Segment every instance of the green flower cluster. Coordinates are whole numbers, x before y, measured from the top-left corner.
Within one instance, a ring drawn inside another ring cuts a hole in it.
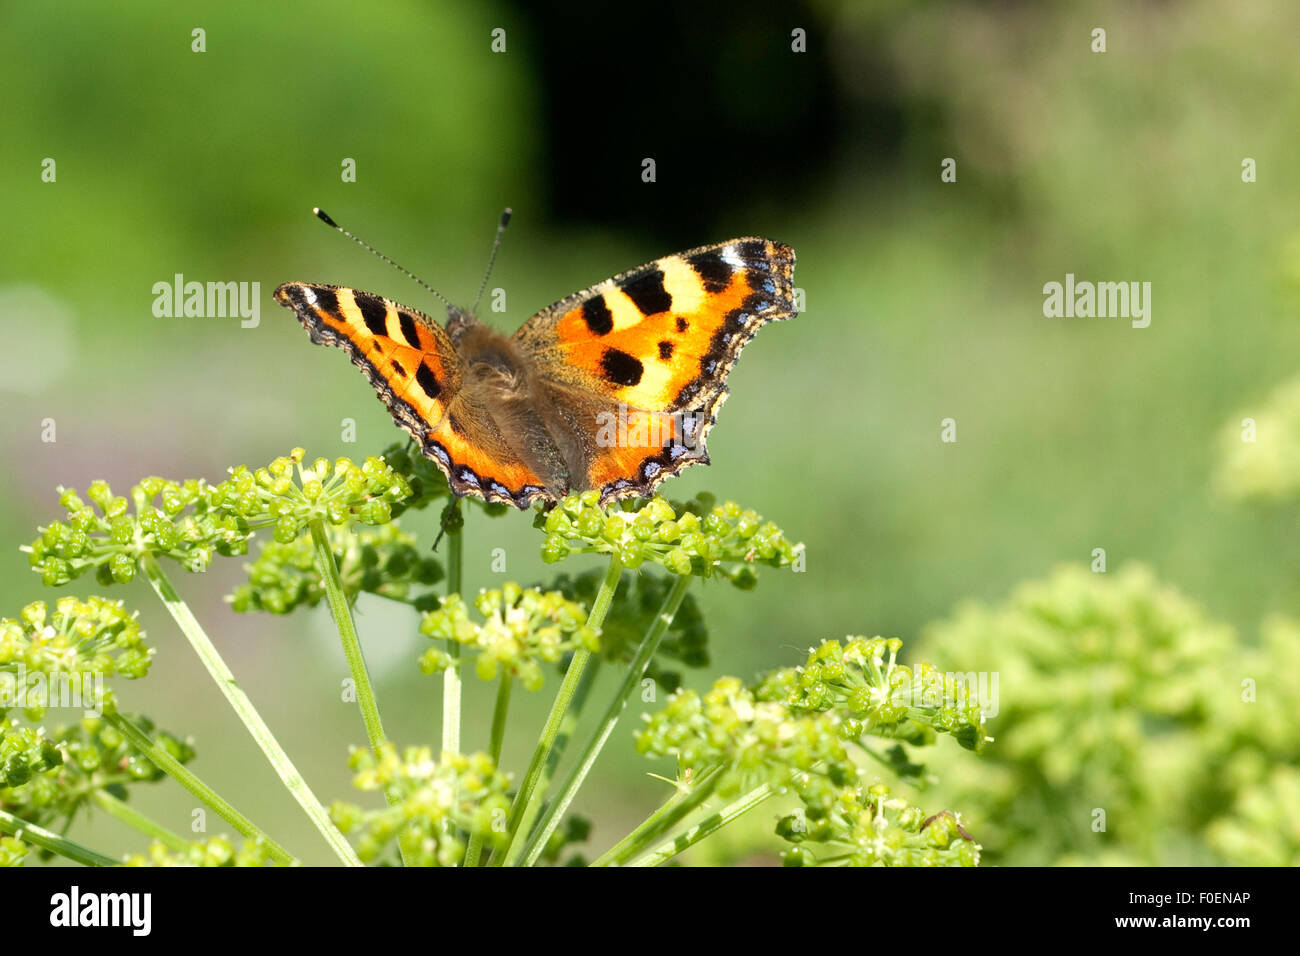
[[[901,740],[917,746],[933,743],[936,732],[950,734],[966,749],[980,752],[988,740],[977,694],[957,675],[943,674],[924,662],[914,671],[896,661],[903,642],[895,639],[853,637],[845,644],[828,640],[810,652],[804,666],[779,670],[767,676],[756,689],[757,699],[782,702],[795,713],[834,713],[845,739],[859,740],[864,734]]]
[[[623,575],[601,629],[601,654],[610,663],[623,663],[631,660],[639,643],[655,619],[672,584],[672,578],[646,573],[628,573]],[[681,675],[667,668],[666,662],[673,661],[689,668],[701,668],[709,665],[708,634],[705,622],[693,595],[688,592],[683,599],[645,674],[667,693],[675,692],[681,685]],[[561,574],[554,586],[569,598],[591,606],[605,575],[602,570],[592,570],[572,578]]]
[[[161,842],[153,840],[145,854],[129,855],[124,862],[124,866],[135,867],[257,867],[277,864],[269,855],[265,844],[260,840],[244,840],[238,850],[226,836],[216,836],[203,841],[190,842],[184,852],[174,852]]]
[[[46,704],[59,700],[61,693],[71,689],[77,698],[74,705],[93,711],[113,707],[112,691],[103,687],[102,679],[119,675],[127,679],[141,678],[148,672],[154,651],[145,644],[144,634],[134,617],[120,603],[93,596],[83,601],[72,596],[59,599],[52,613],[44,602],[38,601],[23,607],[18,620],[0,619],[0,719],[12,706],[22,706],[28,719],[38,721],[44,717]]]
[[[249,530],[272,525],[276,542],[288,544],[300,536],[312,520],[322,519],[331,525],[346,525],[354,521],[377,526],[391,521],[393,505],[406,501],[414,494],[407,480],[381,458],[372,456],[359,465],[344,456],[332,461],[318,457],[309,467],[304,464],[305,451],[297,447],[289,457],[276,458],[269,466],[252,471],[242,465],[231,470],[231,477],[212,490],[211,504],[223,513],[232,514]]]
[[[14,867],[22,865],[30,849],[23,841],[15,837],[7,836],[0,836],[0,867]]]
[[[369,810],[339,801],[331,806],[331,817],[343,833],[355,835],[359,858],[368,863],[378,860],[396,844],[408,866],[456,866],[465,852],[462,835],[479,835],[488,846],[503,846],[509,810],[508,781],[487,754],[444,754],[441,762],[435,761],[429,747],[410,747],[400,754],[392,743],[382,744],[377,753],[354,747],[349,763],[354,773],[354,786],[364,791],[381,791],[391,803],[381,810]]]
[[[1215,821],[1207,830],[1208,842],[1228,861],[1242,865],[1288,867],[1300,867],[1300,768],[1293,766],[1278,766],[1264,781],[1244,788],[1238,795],[1230,813]]]
[[[1275,767],[1285,765],[1300,768],[1300,677],[1300,621],[1276,614],[1264,620],[1258,645],[1239,652],[1239,663],[1228,676],[1226,693],[1217,696],[1215,750],[1220,756],[1215,759],[1215,778],[1226,787],[1224,801],[1230,801],[1238,790],[1255,786],[1269,777]]]
[[[567,599],[558,591],[543,592],[534,588],[525,589],[509,582],[500,589],[481,590],[473,605],[483,619],[482,625],[473,621],[462,598],[454,594],[441,599],[441,609],[424,614],[420,631],[430,638],[453,641],[477,651],[476,672],[480,679],[493,681],[501,670],[519,679],[528,690],[539,690],[544,682],[543,662],[558,662],[564,654],[582,647],[594,652],[600,650],[599,630],[587,626],[587,612],[581,605]],[[440,672],[452,664],[450,656],[441,648],[431,648],[421,657],[420,666],[424,673]]]
[[[450,497],[450,490],[445,477],[432,460],[414,452],[414,442],[392,443],[384,449],[380,457],[394,472],[403,477],[411,491],[409,496],[393,508],[394,518],[407,509],[423,509],[433,502]]]
[[[987,739],[978,705],[965,683],[940,675],[924,663],[915,671],[898,663],[899,640],[852,638],[846,642],[828,641],[811,651],[804,665],[770,673],[751,691],[736,678],[722,678],[704,696],[687,690],[674,694],[663,711],[650,717],[636,740],[640,753],[677,757],[678,771],[702,780],[717,772],[717,790],[723,797],[764,784],[776,792],[796,795],[802,807],[779,823],[776,833],[794,846],[783,856],[786,865],[978,865],[980,849],[947,813],[929,825],[923,812],[889,796],[887,787],[866,778],[844,747],[868,734],[918,745],[933,743],[936,732],[949,733],[969,749],[980,750]],[[894,763],[907,763],[897,754]]]
[[[546,532],[541,555],[547,563],[558,562],[575,553],[603,553],[617,555],[624,567],[633,570],[648,562],[659,565],[676,575],[722,576],[741,589],[751,589],[757,582],[754,566],[788,567],[802,562],[802,545],[791,544],[776,525],[730,501],[714,507],[712,495],[701,495],[689,503],[674,505],[659,496],[643,502],[625,502],[601,506],[598,492],[588,491],[567,496],[548,512],[538,512],[534,525]]]
[[[294,451],[253,472],[243,465],[231,470],[231,477],[215,486],[195,478],[180,483],[150,476],[132,488],[129,498],[114,495],[107,482],[95,481],[86,492],[92,504],[87,504],[74,489],[61,490],[60,504],[67,509],[67,519],[39,529],[41,535],[28,547],[30,564],[48,586],[60,586],[92,570],[101,584],[131,581],[140,558],[146,554],[169,556],[194,573],[207,570],[214,552],[226,556],[246,553],[250,533],[271,526],[277,542],[290,543],[317,517],[338,526],[355,520],[376,526],[390,521],[393,505],[411,498],[412,490],[406,479],[377,457],[367,458],[360,467],[345,457],[332,463],[322,457],[306,467],[302,448]]]
[[[1290,502],[1300,498],[1300,378],[1295,378],[1277,387],[1259,407],[1226,424],[1221,432],[1215,483],[1219,491],[1229,499],[1266,503]]]
[[[1002,691],[997,714],[989,722],[998,743],[987,754],[979,780],[944,772],[943,800],[961,807],[1001,863],[1025,866],[1107,861],[1141,866],[1188,860],[1188,848],[1203,847],[1205,826],[1233,800],[1233,788],[1263,772],[1292,748],[1300,734],[1276,729],[1257,738],[1278,740],[1278,747],[1265,755],[1246,742],[1260,730],[1237,736],[1230,728],[1264,715],[1254,704],[1241,704],[1239,681],[1247,675],[1263,682],[1283,664],[1245,663],[1232,629],[1174,590],[1160,584],[1146,568],[1134,564],[1111,573],[1094,573],[1079,565],[1060,568],[1047,579],[1023,584],[1001,605],[968,604],[927,632],[927,651],[958,669],[997,673]],[[1300,695],[1279,687],[1273,719],[1291,728]],[[1216,863],[1208,854],[1191,862]]]
[[[362,591],[409,603],[423,611],[437,606],[437,597],[426,589],[443,578],[443,569],[435,559],[418,552],[415,538],[399,529],[395,522],[354,533],[344,527],[327,526],[326,530],[346,595],[352,601]],[[304,533],[289,543],[262,542],[259,557],[246,567],[249,583],[238,587],[230,599],[236,612],[262,611],[285,615],[300,606],[316,606],[326,595],[316,563],[316,551],[310,533]]]
[[[40,803],[49,801],[35,801],[24,799],[25,795],[17,793],[18,789],[25,786],[35,777],[60,767],[64,759],[63,754],[53,740],[48,738],[43,729],[24,726],[12,718],[0,724],[0,806],[7,808],[24,803]]]
[[[794,790],[810,810],[822,816],[834,803],[841,788],[857,778],[857,770],[847,754],[837,716],[829,713],[796,714],[781,702],[760,699],[736,677],[722,677],[704,695],[692,690],[680,690],[669,698],[664,709],[646,719],[645,725],[635,736],[639,754],[677,757],[679,774],[701,775],[721,767],[717,791],[726,797],[765,783],[778,793]]]
[[[145,756],[139,753],[112,727],[99,718],[83,718],[79,724],[47,732],[44,728],[21,726],[16,720],[0,721],[0,808],[31,823],[44,826],[57,819],[70,820],[94,790],[101,789],[120,799],[126,799],[128,784],[159,781],[166,775]],[[163,731],[153,735],[153,724],[146,718],[138,716],[129,718],[167,750],[178,761],[185,764],[195,756],[189,743]]]
[[[1199,798],[1201,805],[1222,806],[1223,814],[1211,823],[1206,834],[1210,844],[1228,864],[1246,866],[1300,865],[1300,736],[1300,679],[1300,621],[1275,615],[1265,620],[1258,646],[1245,650],[1218,708],[1213,748],[1205,761],[1212,767],[1211,784]]]
[[[60,503],[67,511],[67,518],[38,529],[40,536],[28,547],[30,564],[47,586],[61,586],[93,570],[100,585],[129,582],[135,575],[138,559],[146,553],[168,556],[196,573],[207,569],[214,551],[226,555],[244,553],[247,535],[234,516],[217,513],[210,505],[211,487],[199,479],[179,483],[151,477],[132,487],[129,498],[115,495],[107,482],[95,481],[86,491],[91,503],[87,504],[75,489],[60,489]]]
[[[783,865],[798,867],[814,865],[934,867],[941,866],[979,866],[981,849],[952,812],[944,811],[927,817],[923,811],[890,794],[889,788],[883,783],[844,789],[836,806],[820,820],[811,820],[801,811],[785,816],[777,825],[777,834],[793,845],[782,856]]]

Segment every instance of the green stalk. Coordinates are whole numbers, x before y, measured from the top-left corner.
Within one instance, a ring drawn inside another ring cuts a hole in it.
[[[316,561],[331,613],[338,632],[353,681],[372,753],[378,754],[380,745],[387,741],[351,608],[344,589],[323,519],[315,518],[310,521],[309,526],[316,554]],[[399,797],[385,789],[384,794],[386,802],[390,807],[400,803]],[[405,864],[405,853],[402,857]]]
[[[150,837],[162,843],[174,852],[182,853],[188,850],[190,844],[184,838],[158,823],[125,802],[102,790],[94,790],[91,797],[99,807],[123,822]]]
[[[544,793],[549,790],[550,782],[571,740],[603,663],[603,659],[597,656],[589,662],[562,722],[558,734],[539,779],[538,787]]]
[[[573,655],[511,809],[509,825],[510,841],[505,851],[493,857],[492,866],[514,866],[522,852],[527,835],[539,810],[544,790],[537,785],[591,654],[587,649],[579,648]],[[589,612],[588,625],[597,628],[603,624],[621,577],[622,565],[617,555],[611,555],[608,570]]]
[[[188,606],[180,597],[151,552],[145,552],[140,558],[140,565],[157,594],[169,611],[219,688],[266,756],[286,787],[302,807],[341,861],[348,865],[361,866],[361,862],[348,842],[332,823],[327,812],[314,795],[237,682],[226,664]]]
[[[31,845],[40,847],[87,866],[118,866],[121,862],[36,825],[28,823],[4,810],[0,810],[0,832],[14,836]]]
[[[499,766],[506,721],[513,684],[512,675],[503,672],[500,677],[490,734],[490,755],[494,765]],[[476,833],[471,836],[464,861],[465,867],[477,867],[480,863],[483,839],[481,834]]]
[[[660,844],[655,848],[627,865],[636,867],[659,866],[693,845],[699,842],[772,796],[774,792],[768,784],[762,784],[699,823]]]
[[[461,647],[458,641],[448,639],[446,643],[450,663],[445,669],[443,675],[444,682],[442,708],[441,754],[460,753],[461,745],[462,682],[460,673]],[[448,541],[447,560],[447,595],[460,594],[463,586],[463,530],[464,520],[459,498],[453,498],[446,507],[444,525]],[[448,836],[454,836],[456,832],[455,824],[449,816],[442,827]]]
[[[349,603],[346,596],[323,519],[315,518],[310,521],[309,526],[316,554],[316,561],[331,614],[342,642],[342,646],[355,687],[358,701],[372,751],[377,753],[379,745],[386,740],[376,700]]]
[[[513,684],[513,677],[507,673],[503,673],[500,679],[491,728],[490,739],[490,755],[494,764],[498,765],[502,748],[506,721]]]
[[[622,865],[642,851],[653,841],[691,814],[712,795],[721,779],[722,767],[716,765],[700,774],[691,786],[679,783],[679,788],[675,794],[636,828],[592,863],[592,866]]]
[[[689,574],[676,578],[651,626],[642,640],[618,690],[585,748],[578,763],[567,777],[558,797],[551,803],[529,843],[523,861],[524,866],[534,866],[547,842],[567,811],[617,724],[626,705],[642,678],[673,620],[691,582]]]
[[[104,714],[103,720],[115,729],[154,764],[174,779],[226,821],[239,833],[249,839],[260,839],[267,845],[269,854],[278,861],[287,864],[296,862],[293,856],[185,767],[162,746],[148,736],[143,730],[119,713]]]
[[[562,721],[558,733],[536,785],[536,789],[544,794],[548,792],[551,780],[571,740],[603,663],[601,656],[596,656],[589,661]],[[544,802],[541,809],[545,809]]]
[[[459,753],[461,745],[461,709],[462,683],[460,673],[461,647],[459,642],[449,639],[446,643],[451,663],[444,671],[443,717],[442,728],[442,752]],[[459,498],[447,506],[450,510],[446,524],[446,536],[448,541],[447,560],[447,595],[460,594],[463,583],[463,516],[461,512]]]

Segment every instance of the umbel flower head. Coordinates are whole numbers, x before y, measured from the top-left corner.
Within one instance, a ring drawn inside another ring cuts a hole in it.
[[[83,601],[72,596],[59,599],[52,611],[42,600],[23,607],[19,619],[0,619],[0,718],[10,706],[22,706],[30,720],[43,719],[46,703],[57,703],[69,688],[76,696],[75,705],[87,710],[113,709],[112,692],[103,686],[103,678],[118,676],[130,679],[142,677],[148,672],[154,651],[145,644],[143,632],[134,617],[120,603],[92,596]]]
[[[797,715],[779,701],[760,701],[738,678],[722,677],[704,695],[692,690],[680,690],[672,695],[662,711],[646,718],[645,726],[635,735],[638,753],[677,758],[679,770],[698,774],[719,767],[723,775],[717,790],[726,797],[763,783],[780,793],[797,787],[804,802],[814,806],[832,800],[837,790],[856,778],[856,769],[848,756],[834,714]]]
[[[409,747],[400,753],[392,743],[382,743],[376,752],[354,747],[349,763],[355,774],[353,783],[359,790],[384,792],[390,805],[374,811],[338,801],[331,808],[331,817],[340,830],[355,837],[359,856],[364,862],[373,862],[398,845],[405,863],[414,866],[456,866],[466,850],[459,833],[480,836],[490,846],[504,845],[509,804],[506,794],[509,782],[487,754],[467,755],[444,753],[442,761],[435,761],[429,747]]]
[[[238,849],[226,836],[217,836],[201,841],[190,842],[184,851],[175,852],[159,841],[153,841],[145,854],[127,855],[123,865],[133,867],[256,867],[276,864],[269,854],[265,843],[260,840],[244,840]]]
[[[328,526],[326,530],[346,596],[352,601],[362,591],[409,603],[420,609],[436,607],[437,597],[427,590],[443,578],[443,568],[434,558],[418,550],[415,538],[398,528],[395,522],[372,529],[365,529],[354,533],[342,526]],[[312,536],[308,531],[286,544],[274,541],[262,543],[258,559],[246,566],[248,584],[239,586],[230,598],[235,612],[260,611],[285,615],[300,606],[316,606],[325,596]]]
[[[602,553],[616,555],[626,569],[635,569],[646,563],[658,564],[676,575],[722,576],[744,590],[756,584],[755,566],[788,567],[802,561],[803,546],[790,543],[776,525],[730,501],[715,507],[712,496],[703,494],[690,502],[675,506],[659,496],[646,501],[600,505],[598,492],[588,491],[567,496],[548,512],[539,512],[534,524],[546,532],[541,557],[550,564],[576,553]]]
[[[916,745],[932,743],[936,732],[950,734],[966,749],[981,752],[988,740],[977,694],[956,675],[942,674],[926,662],[914,670],[896,661],[903,642],[897,639],[853,637],[845,643],[826,641],[810,652],[804,666],[779,670],[767,676],[755,691],[758,699],[783,701],[793,712],[835,712],[844,737],[856,740],[865,734],[896,739]]]
[[[84,718],[77,724],[50,732],[43,727],[22,726],[16,719],[0,720],[0,808],[29,822],[54,829],[58,820],[71,820],[96,790],[103,790],[120,799],[127,798],[129,785],[159,781],[166,776],[148,757],[135,750],[117,730],[99,718]],[[129,718],[180,763],[187,763],[196,755],[190,743],[164,731],[155,732],[153,722],[139,715]]]
[[[460,596],[454,594],[443,598],[439,610],[425,614],[420,630],[428,637],[456,642],[477,651],[476,672],[482,680],[492,680],[502,671],[520,680],[528,690],[540,689],[544,680],[542,662],[556,662],[565,654],[581,647],[594,652],[599,650],[599,630],[586,625],[587,612],[580,604],[568,600],[558,591],[543,592],[534,588],[525,589],[514,583],[508,583],[500,589],[482,590],[474,601],[474,607],[483,618],[481,625],[470,618],[469,609]],[[421,657],[421,669],[426,673],[440,672],[450,665],[451,658],[440,648],[431,648]]]
[[[892,795],[888,786],[880,782],[844,788],[830,810],[815,821],[801,811],[780,819],[775,832],[791,845],[781,858],[785,866],[831,865],[836,866],[904,866],[908,867],[979,866],[981,848],[964,828],[958,816],[948,810],[927,816],[924,811]]]
[[[305,453],[301,448],[254,471],[242,465],[231,470],[231,477],[214,487],[199,478],[176,482],[150,476],[132,488],[129,497],[115,496],[107,482],[95,481],[88,490],[89,505],[75,489],[61,489],[60,502],[67,511],[67,518],[39,529],[41,535],[28,548],[31,565],[49,586],[60,586],[92,570],[101,584],[131,581],[140,558],[147,554],[170,557],[194,573],[207,569],[215,552],[226,556],[247,553],[247,539],[256,530],[273,527],[275,540],[290,543],[317,517],[335,526],[355,521],[378,526],[391,520],[392,506],[409,498],[413,492],[405,478],[377,457],[368,458],[361,466],[344,457],[331,462],[320,457],[309,465],[304,464]]]

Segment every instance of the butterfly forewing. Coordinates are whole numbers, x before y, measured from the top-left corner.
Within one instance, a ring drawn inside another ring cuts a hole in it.
[[[320,284],[292,282],[281,285],[274,294],[277,300],[294,311],[314,342],[341,347],[365,374],[401,425],[420,441],[442,421],[451,397],[460,389],[462,374],[452,342],[444,329],[423,313],[379,296],[347,288]]]
[[[592,460],[589,483],[607,498],[649,494],[658,483],[692,463],[708,462],[704,440],[726,395],[726,378],[744,346],[763,324],[795,315],[792,275],[795,257],[789,245],[749,236],[668,256],[624,273],[559,302],[530,319],[514,336],[530,353],[540,357],[542,370],[564,388],[581,390],[605,403],[602,414],[616,416],[618,441],[602,443]]]

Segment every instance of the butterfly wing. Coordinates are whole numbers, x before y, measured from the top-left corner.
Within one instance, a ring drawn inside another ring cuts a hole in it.
[[[295,313],[314,343],[341,347],[364,373],[397,422],[420,443],[424,454],[439,465],[454,492],[526,507],[537,497],[548,497],[540,478],[518,459],[501,436],[489,412],[465,394],[463,367],[447,331],[424,313],[373,294],[333,285],[289,282],[276,289],[275,298]]]
[[[727,394],[726,378],[745,344],[769,321],[789,319],[796,313],[792,278],[795,256],[791,247],[768,239],[749,237],[699,248],[648,263],[567,298],[529,319],[514,336],[562,403],[592,410],[615,424],[613,440],[597,441],[590,454],[589,487],[600,489],[604,500],[634,495],[647,496],[663,480],[693,463],[708,463],[704,440]]]

